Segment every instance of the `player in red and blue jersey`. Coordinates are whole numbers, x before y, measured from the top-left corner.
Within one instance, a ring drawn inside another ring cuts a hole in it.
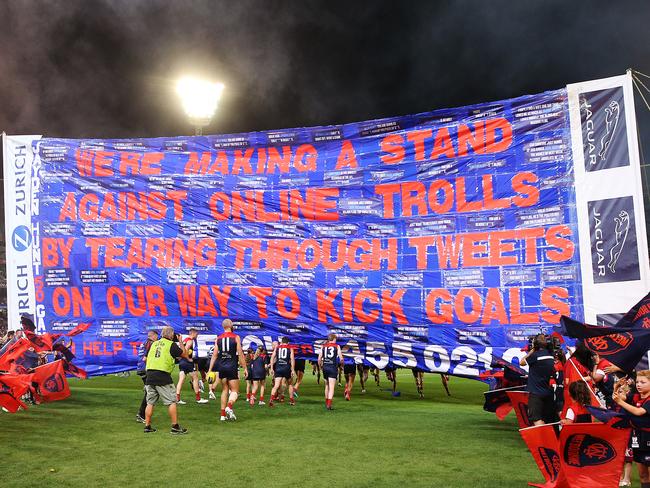
[[[353,358],[347,358],[344,363],[343,367],[346,383],[344,391],[344,397],[347,401],[351,401],[351,394],[355,379],[357,370],[357,368]]]
[[[253,406],[255,402],[255,398],[258,390],[260,391],[259,401],[258,405],[265,405],[264,398],[267,369],[267,355],[264,345],[259,345],[251,363],[251,376],[253,383],[250,400],[249,398],[250,406]]]
[[[293,386],[294,390],[293,395],[296,399],[298,396],[298,390],[302,382],[304,376],[306,360],[304,359],[295,359],[295,381],[293,382]]]
[[[339,365],[343,364],[343,357],[340,346],[336,342],[337,338],[336,334],[328,334],[328,340],[320,349],[318,357],[318,364],[322,369],[325,382],[325,401],[327,410],[332,410],[332,401],[339,371]]]
[[[218,336],[216,340],[209,368],[212,372],[214,365],[218,360],[219,368],[219,379],[222,385],[221,402],[221,421],[230,420],[237,420],[233,410],[233,406],[238,397],[239,391],[239,384],[238,363],[244,370],[245,377],[248,376],[244,355],[242,350],[240,337],[232,332],[233,322],[229,319],[225,319],[222,324],[224,333]]]
[[[289,404],[293,406],[295,402],[293,387],[291,379],[295,374],[295,357],[293,349],[290,345],[287,337],[283,337],[280,344],[274,350],[271,359],[271,373],[273,374],[274,380],[269,407],[273,406],[281,387],[284,381],[288,385],[289,391]]]
[[[246,401],[250,402],[251,393],[253,385],[252,374],[252,362],[255,352],[253,348],[249,347],[246,351],[245,356],[246,368],[248,372],[246,380]]]

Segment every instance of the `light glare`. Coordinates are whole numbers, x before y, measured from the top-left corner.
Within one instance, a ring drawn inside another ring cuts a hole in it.
[[[193,125],[201,126],[208,125],[216,110],[224,87],[223,83],[214,83],[194,78],[185,77],[177,82],[176,90],[181,99],[184,111],[190,119]]]

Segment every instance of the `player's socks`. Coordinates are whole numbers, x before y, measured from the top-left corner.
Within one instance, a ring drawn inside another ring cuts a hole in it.
[[[263,402],[264,400],[264,395],[261,395],[259,399],[259,401]]]
[[[201,397],[199,392],[198,391],[195,395],[195,397],[196,401],[202,400],[201,399]]]
[[[176,401],[179,402],[180,400],[180,395],[178,392],[176,395]]]
[[[227,404],[227,408],[233,409],[232,408],[232,403],[230,400]]]
[[[227,416],[226,415],[225,409],[221,409],[221,416],[223,417]]]
[[[247,401],[250,401],[251,394],[249,393],[247,393],[246,396]]]

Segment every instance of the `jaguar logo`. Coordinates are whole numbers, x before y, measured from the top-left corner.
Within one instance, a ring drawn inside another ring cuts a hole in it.
[[[620,107],[618,102],[613,99],[605,110],[605,133],[601,140],[601,148],[598,155],[604,162],[607,158],[607,153],[617,128],[620,115]]]
[[[616,272],[616,265],[620,256],[626,241],[630,225],[630,221],[629,214],[623,209],[616,218],[615,216],[615,244],[610,251],[610,260],[607,266],[613,274]]]

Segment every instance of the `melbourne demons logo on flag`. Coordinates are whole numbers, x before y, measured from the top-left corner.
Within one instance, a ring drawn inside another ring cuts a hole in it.
[[[585,340],[587,347],[601,356],[609,356],[620,352],[628,348],[632,344],[634,339],[631,333],[627,332],[626,333],[614,334],[603,336],[589,338]]]
[[[617,455],[611,444],[604,439],[586,434],[573,434],[565,441],[563,454],[566,464],[576,467],[591,466],[604,464],[612,460]]]
[[[650,294],[648,294],[633,307],[613,326],[601,326],[585,324],[565,316],[561,317],[560,323],[561,331],[566,335],[579,339],[583,339],[587,347],[623,370],[628,371],[633,370],[640,360],[650,348]]]
[[[551,481],[555,481],[558,477],[561,470],[561,462],[559,454],[557,451],[546,447],[538,447],[538,455],[545,469],[549,476]]]
[[[605,487],[617,487],[623,467],[625,450],[629,441],[630,430],[613,428],[608,425],[597,423],[578,423],[563,426],[560,436],[560,446],[562,471],[570,487],[580,488]]]
[[[43,401],[54,401],[66,398],[70,395],[70,392],[64,370],[63,360],[59,360],[39,367],[35,369],[32,375],[32,381],[38,385],[37,392],[40,397]]]

